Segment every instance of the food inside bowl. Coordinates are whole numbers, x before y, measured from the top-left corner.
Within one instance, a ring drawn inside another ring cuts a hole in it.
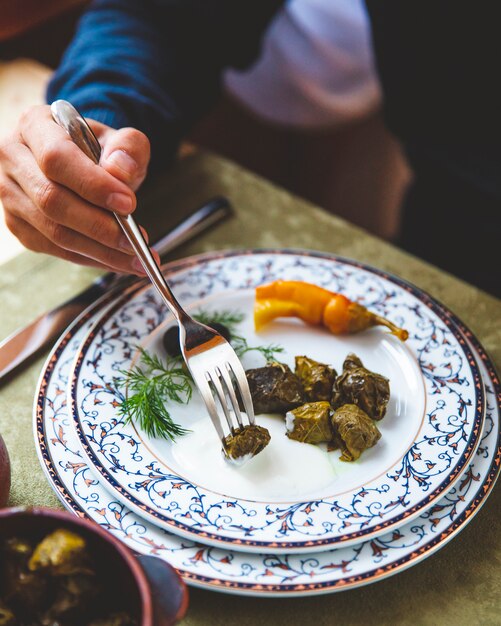
[[[110,596],[106,590],[113,581],[106,581],[98,574],[84,538],[75,532],[60,528],[48,534],[40,542],[34,542],[22,536],[10,536],[0,542],[0,626],[96,626],[137,626],[136,620],[110,602]]]

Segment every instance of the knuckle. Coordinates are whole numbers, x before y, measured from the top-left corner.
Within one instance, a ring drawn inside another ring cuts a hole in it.
[[[12,150],[12,146],[18,142],[18,138],[14,134],[10,134],[10,135],[4,138],[0,142],[0,163],[8,161]]]
[[[11,227],[9,227],[12,233],[20,242],[25,248],[33,252],[41,252],[43,248],[40,242],[39,237],[33,235],[33,233],[30,234],[26,228],[20,221],[14,220],[12,223]]]
[[[66,249],[71,245],[71,238],[70,231],[66,227],[61,224],[55,223],[52,229],[52,241],[59,246]]]
[[[58,190],[57,185],[48,180],[42,183],[38,188],[36,192],[36,203],[44,215],[53,215],[57,210]]]
[[[40,168],[45,175],[50,178],[57,178],[59,172],[61,168],[61,164],[63,157],[63,147],[56,144],[49,144],[44,149],[40,156],[39,164]]]
[[[68,232],[65,227],[58,223],[52,222],[49,227],[50,237],[51,241],[57,245],[64,248],[68,243]]]
[[[29,250],[33,252],[39,252],[41,251],[41,247],[37,244],[36,240],[31,238],[24,238],[21,236],[18,237],[19,240],[27,250]]]
[[[111,248],[106,247],[103,252],[102,259],[101,257],[100,261],[109,267],[116,267],[120,265],[117,262],[116,255],[115,251]]]
[[[22,112],[19,118],[19,123],[18,121],[19,126],[23,127],[30,123],[33,117],[36,113],[36,111],[38,107],[35,105],[31,105]]]
[[[6,225],[8,229],[16,238],[21,239],[22,230],[20,227],[20,221],[13,217],[9,211],[4,211],[4,220]]]
[[[65,249],[62,249],[58,251],[58,257],[62,259],[68,261],[73,261],[74,257],[73,253]]]
[[[100,195],[106,197],[106,193],[102,191],[101,186],[97,180],[92,180],[89,176],[85,175],[80,175],[78,179],[74,182],[74,189],[80,198],[85,198],[89,200],[96,200],[96,194],[100,199]],[[94,202],[97,204],[105,203],[103,199],[100,203]]]
[[[23,245],[29,250],[36,253],[45,252],[44,246],[41,243],[38,238],[27,237],[24,241],[22,241]]]
[[[132,151],[136,157],[140,166],[145,168],[149,160],[151,149],[150,141],[144,133],[134,128],[130,128],[128,131],[127,143],[134,147]]]
[[[99,219],[96,219],[89,224],[89,237],[94,240],[99,241],[106,241],[110,243],[115,239],[112,235],[110,238],[108,231],[109,230],[103,220]]]
[[[16,128],[17,133],[22,136],[26,133],[31,133],[34,129],[38,130],[41,120],[41,115],[45,108],[46,110],[49,105],[32,105],[25,109],[20,116]]]
[[[132,142],[137,145],[141,148],[145,150],[149,150],[150,144],[148,137],[142,132],[137,129],[131,128],[129,132],[130,132],[130,137]]]
[[[2,176],[0,176],[0,198],[5,202],[10,194],[11,186],[7,178]]]
[[[31,120],[33,116],[40,112],[41,109],[45,107],[45,105],[33,104],[28,106],[24,109],[24,110],[21,116],[21,121],[24,120]]]

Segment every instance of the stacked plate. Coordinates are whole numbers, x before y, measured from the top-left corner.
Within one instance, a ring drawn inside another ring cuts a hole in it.
[[[192,432],[172,442],[148,437],[135,423],[126,423],[118,410],[128,392],[116,380],[141,361],[141,349],[164,358],[162,335],[174,322],[151,287],[140,284],[101,300],[75,321],[58,342],[43,369],[35,402],[35,437],[42,466],[63,504],[77,515],[89,517],[138,552],[154,554],[169,561],[189,584],[237,594],[287,596],[330,592],[370,583],[412,566],[442,547],[471,519],[485,501],[497,477],[501,458],[499,412],[500,386],[493,366],[477,341],[453,314],[416,287],[368,266],[333,256],[303,251],[273,250],[217,253],[190,258],[164,267],[167,277],[181,303],[192,312],[238,311],[243,317],[238,329],[249,345],[280,344],[285,351],[278,358],[293,367],[295,355],[305,355],[340,369],[347,353],[355,352],[367,367],[390,378],[391,396],[386,417],[378,423],[383,437],[355,463],[340,463],[339,452],[327,453],[318,447],[287,440],[283,421],[276,418],[270,446],[243,469],[228,469],[220,456],[218,440],[197,394],[186,404],[169,406],[172,417]],[[278,320],[257,336],[253,328],[252,313],[255,286],[278,279],[307,281],[346,295],[410,331],[405,345],[379,327],[343,338],[290,320]],[[260,352],[250,350],[243,358],[244,367],[264,365]]]

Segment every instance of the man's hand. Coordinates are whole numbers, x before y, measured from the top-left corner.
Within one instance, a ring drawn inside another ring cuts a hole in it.
[[[0,146],[0,195],[5,211],[5,221],[10,231],[30,250],[51,254],[76,263],[128,273],[145,274],[112,212],[128,215],[134,211],[136,206],[135,192],[145,177],[150,156],[149,140],[142,132],[131,128],[115,130],[92,120],[88,120],[103,149],[100,165],[96,165],[75,145],[66,132],[53,121],[49,105],[31,108],[21,118],[15,130]]]

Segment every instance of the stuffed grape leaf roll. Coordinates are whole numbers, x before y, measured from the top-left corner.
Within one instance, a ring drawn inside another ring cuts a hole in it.
[[[359,458],[363,451],[375,445],[380,438],[381,434],[373,420],[364,411],[354,404],[345,404],[333,413],[331,420],[332,427],[334,435],[333,438],[334,445],[342,449],[341,461],[353,461]]]
[[[330,420],[332,410],[329,403],[325,401],[317,402],[307,403],[297,408],[290,411],[286,414],[286,422],[287,436],[292,439],[302,442],[313,444],[332,441],[332,432]]]
[[[308,402],[329,401],[331,398],[332,388],[337,375],[336,371],[328,365],[316,361],[305,356],[295,356],[295,373],[302,382]]]
[[[301,405],[307,400],[301,381],[291,370],[287,365],[275,361],[261,368],[247,370],[246,374],[253,402],[255,414],[270,413],[280,413],[284,414],[288,411]]]
[[[263,450],[268,444],[271,438],[267,429],[256,424],[252,424],[236,430],[225,438],[224,443],[224,450],[227,457],[232,461],[243,462],[251,458]]]
[[[345,358],[342,375],[338,376],[334,384],[331,404],[335,409],[345,404],[355,404],[364,411],[372,419],[379,420],[384,417],[390,396],[389,379],[364,367],[362,362],[355,354],[351,353]]]

